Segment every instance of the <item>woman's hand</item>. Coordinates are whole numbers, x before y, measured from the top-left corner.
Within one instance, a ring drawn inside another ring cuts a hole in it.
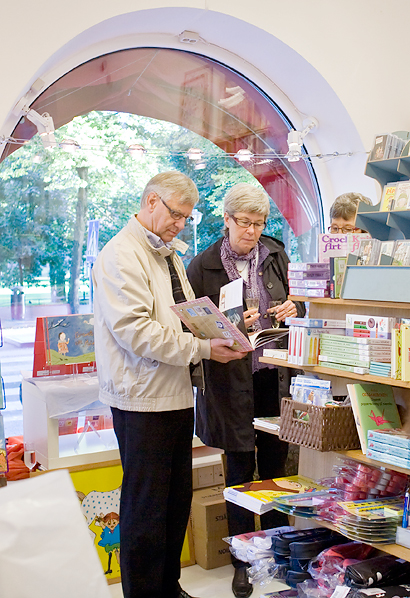
[[[295,304],[292,301],[288,300],[278,306],[276,306],[267,310],[269,313],[276,312],[276,319],[279,321],[284,321],[288,317],[297,317],[297,309]]]
[[[243,312],[245,327],[247,329],[249,328],[260,318],[260,314],[256,308],[252,308]]]

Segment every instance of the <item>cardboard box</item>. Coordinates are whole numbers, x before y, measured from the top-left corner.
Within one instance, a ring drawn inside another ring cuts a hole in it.
[[[231,558],[228,544],[221,539],[229,535],[228,530],[226,507],[225,501],[223,495],[223,486],[215,486],[210,488],[202,489],[194,491],[192,503],[192,519],[195,557],[197,563],[204,569],[210,569],[226,565],[231,563]]]

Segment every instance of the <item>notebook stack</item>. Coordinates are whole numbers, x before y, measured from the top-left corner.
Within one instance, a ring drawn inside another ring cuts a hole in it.
[[[370,371],[369,373],[373,375],[385,377],[391,377],[391,363],[386,362],[386,363],[382,362],[372,361],[370,363]]]
[[[315,297],[323,298],[324,297],[329,297],[330,273],[330,267],[328,263],[306,263],[297,262],[288,264],[288,272],[289,294],[294,296]]]
[[[368,439],[366,455],[370,458],[381,462],[399,466],[410,470],[410,436],[401,430],[368,430]]]
[[[387,339],[359,337],[355,337],[341,336],[329,334],[320,334],[320,351],[318,359],[319,364],[326,367],[348,371],[360,374],[369,374],[371,362],[375,362],[379,363],[385,360],[390,361],[391,355],[391,340]],[[390,365],[388,362],[382,365]]]

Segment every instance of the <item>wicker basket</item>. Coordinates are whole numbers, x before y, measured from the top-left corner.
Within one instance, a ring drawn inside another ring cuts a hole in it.
[[[289,398],[282,398],[281,405],[281,422],[279,438],[290,443],[320,451],[347,450],[360,448],[360,444],[352,410],[350,406],[322,407],[309,404],[300,403]],[[300,413],[308,414],[308,422],[297,417]]]

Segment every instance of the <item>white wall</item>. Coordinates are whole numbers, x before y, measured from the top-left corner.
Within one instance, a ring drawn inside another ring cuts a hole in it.
[[[97,4],[91,0],[40,0],[36,2],[21,0],[17,3],[2,2],[0,6],[1,40],[0,68],[1,82],[0,107],[0,135],[9,135],[19,117],[12,114],[12,107],[39,77],[48,85],[71,68],[92,57],[111,50],[148,44],[186,49],[178,40],[178,34],[186,29],[198,32],[204,40],[190,49],[218,59],[243,72],[275,99],[299,128],[307,114],[319,119],[319,128],[305,139],[309,153],[353,152],[354,156],[314,161],[325,204],[329,205],[339,193],[356,189],[378,200],[380,189],[364,175],[365,151],[370,149],[375,133],[410,129],[410,111],[408,107],[410,80],[407,76],[405,43],[410,15],[410,2],[406,0],[296,0],[189,0],[169,0],[100,0]]]

